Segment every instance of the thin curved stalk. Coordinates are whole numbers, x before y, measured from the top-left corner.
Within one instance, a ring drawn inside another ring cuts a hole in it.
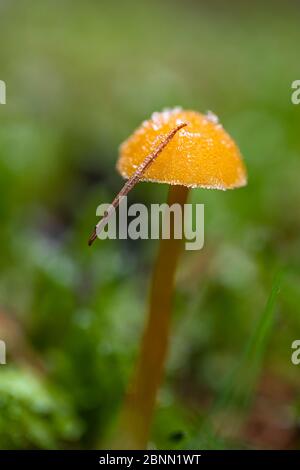
[[[162,141],[154,151],[147,156],[144,160],[139,166],[135,172],[127,181],[121,190],[110,205],[107,210],[103,217],[96,226],[88,241],[88,245],[91,246],[94,241],[96,240],[97,236],[103,229],[106,225],[110,217],[114,212],[114,211],[119,205],[121,201],[131,190],[139,181],[143,175],[173,138],[178,131],[187,125],[186,123],[182,123],[173,129],[164,137]]]

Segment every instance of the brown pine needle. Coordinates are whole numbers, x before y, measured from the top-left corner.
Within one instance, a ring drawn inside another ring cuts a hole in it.
[[[96,226],[90,238],[89,239],[88,244],[90,247],[97,237],[97,233],[99,234],[105,227],[110,217],[114,211],[119,205],[123,197],[127,195],[139,181],[144,173],[173,138],[178,131],[187,125],[186,123],[182,123],[175,128],[167,134],[165,138],[152,153],[149,154],[139,166],[134,174],[130,177],[116,197],[108,208],[103,217],[100,221]]]

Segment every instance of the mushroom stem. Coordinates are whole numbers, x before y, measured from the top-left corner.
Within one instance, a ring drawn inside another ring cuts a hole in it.
[[[129,389],[121,415],[120,426],[118,430],[119,436],[117,445],[127,449],[146,449],[155,405],[156,397],[162,378],[165,360],[168,346],[172,305],[172,297],[176,268],[182,246],[182,240],[174,238],[174,214],[171,213],[170,239],[161,239],[157,258],[152,278],[150,292],[148,320],[142,341],[140,354],[134,379]],[[188,197],[189,188],[182,186],[170,186],[168,201],[169,206],[176,203],[183,207]]]

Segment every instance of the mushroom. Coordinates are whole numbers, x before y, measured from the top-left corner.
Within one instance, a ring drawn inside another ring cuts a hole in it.
[[[238,188],[247,184],[246,170],[238,148],[235,143],[225,131],[215,115],[210,112],[206,115],[193,111],[185,111],[180,108],[153,113],[151,119],[144,122],[121,146],[117,169],[122,176],[129,181],[129,189],[138,181],[147,181],[170,184],[168,205],[178,203],[182,208],[187,200],[189,189],[197,187],[224,190]],[[157,259],[152,277],[149,302],[148,318],[142,342],[140,354],[134,378],[129,388],[121,414],[118,431],[120,437],[114,444],[119,447],[133,449],[144,449],[148,441],[157,392],[161,382],[168,343],[172,305],[172,295],[176,268],[183,241],[174,237],[174,220],[171,218],[170,239],[161,239]],[[120,200],[119,194],[113,204],[115,208]],[[145,162],[150,162],[145,169]],[[103,218],[109,217],[109,212]]]

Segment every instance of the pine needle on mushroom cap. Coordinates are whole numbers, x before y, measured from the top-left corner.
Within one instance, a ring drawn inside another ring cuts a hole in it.
[[[146,157],[150,153],[158,146],[161,138],[181,123],[187,123],[186,127],[180,130],[174,138],[162,152],[160,156],[143,175],[140,180],[164,183],[175,185],[184,185],[190,187],[198,187],[223,190],[241,187],[247,185],[247,173],[238,147],[219,122],[217,117],[211,111],[206,115],[193,111],[185,111],[180,108],[153,113],[151,119],[143,122],[141,126],[120,146],[120,155],[117,165],[117,169],[124,178],[129,178]]]

